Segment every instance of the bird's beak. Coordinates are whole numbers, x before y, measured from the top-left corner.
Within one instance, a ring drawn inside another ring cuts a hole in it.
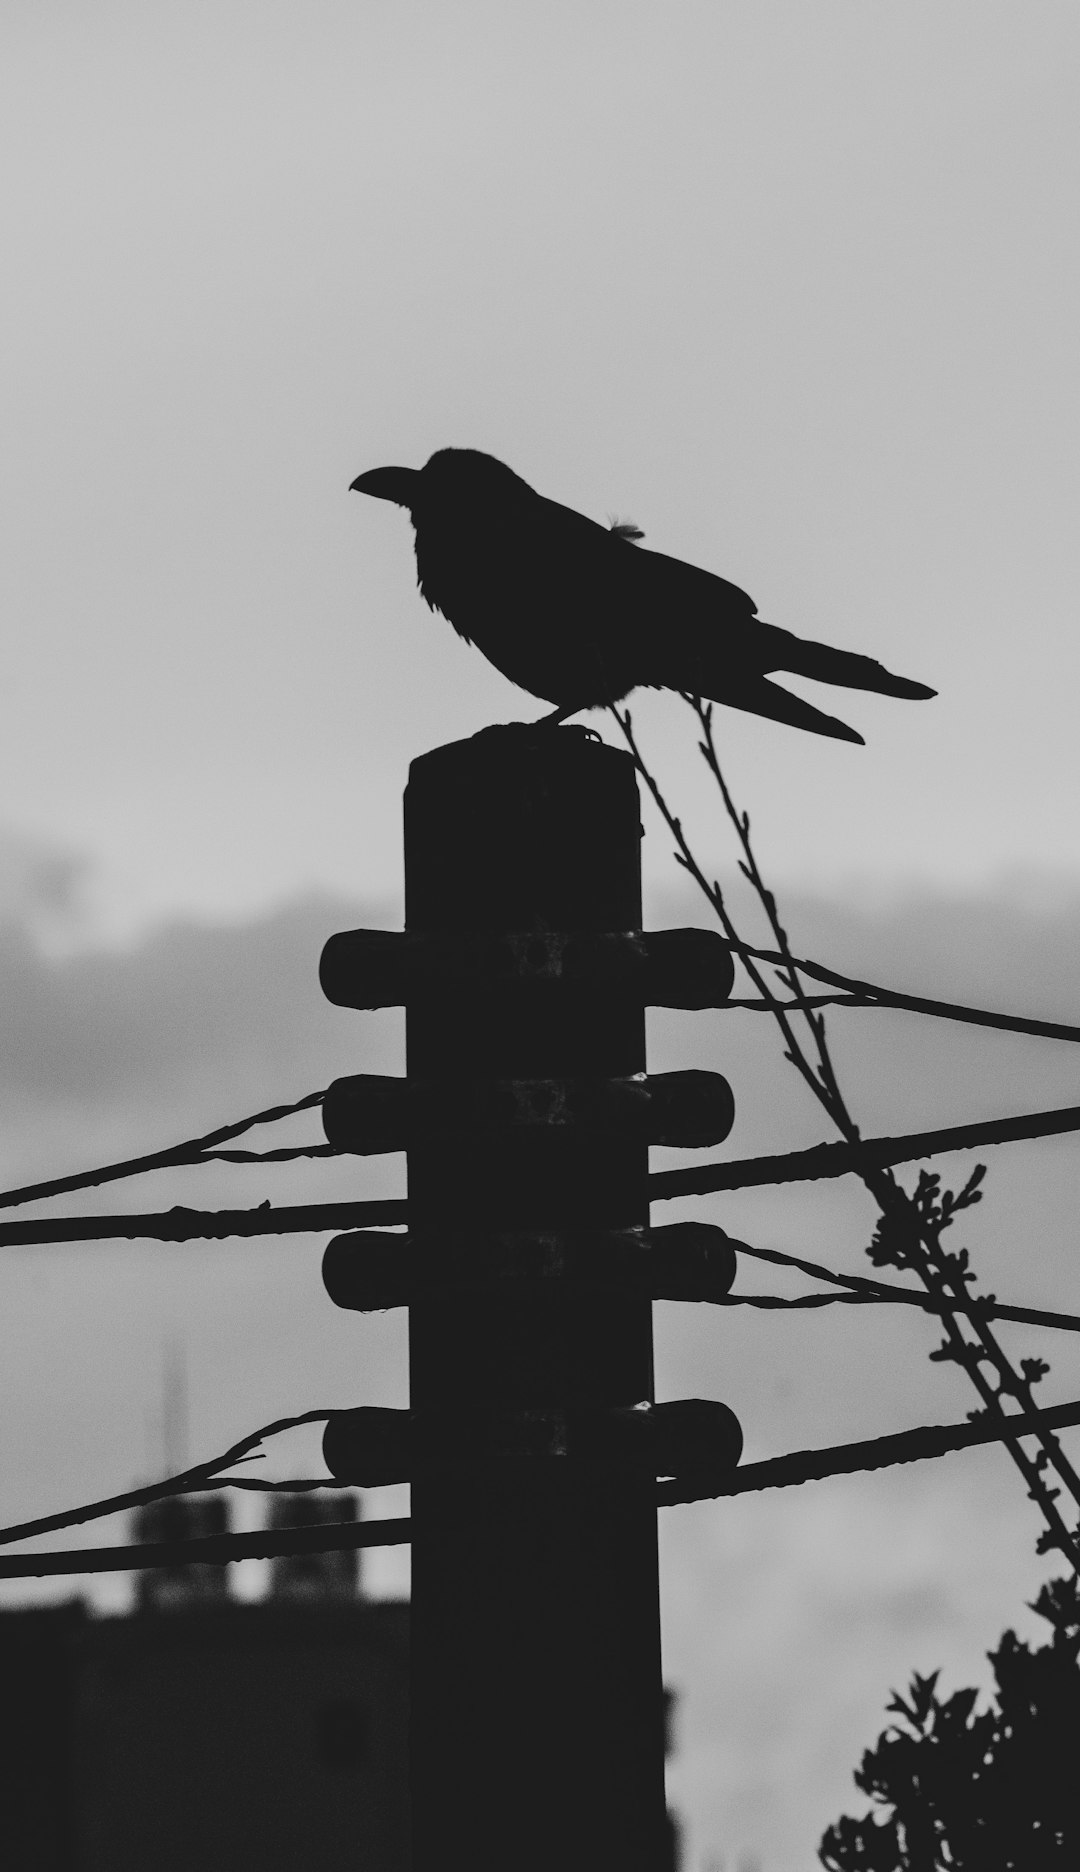
[[[418,471],[402,467],[389,466],[375,469],[361,475],[350,484],[350,491],[357,491],[410,508],[414,503],[419,475]]]

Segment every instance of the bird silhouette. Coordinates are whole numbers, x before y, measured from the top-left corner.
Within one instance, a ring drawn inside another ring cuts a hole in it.
[[[863,736],[767,678],[774,671],[790,672],[823,682],[910,699],[932,698],[933,688],[896,676],[868,656],[803,639],[758,618],[752,598],[732,583],[692,564],[640,547],[641,530],[627,524],[607,527],[540,495],[504,463],[477,450],[449,448],[436,451],[421,470],[385,466],[358,476],[350,488],[407,507],[414,527],[418,582],[423,598],[515,684],[556,707],[542,722],[557,723],[580,711],[614,703],[639,686],[668,688],[837,739],[861,743]]]

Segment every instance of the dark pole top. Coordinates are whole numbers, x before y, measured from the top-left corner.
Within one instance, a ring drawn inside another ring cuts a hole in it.
[[[639,855],[640,810],[632,758],[575,727],[532,729],[518,725],[485,730],[470,739],[434,750],[412,762],[405,802],[407,844],[417,858],[417,837],[422,840],[423,858],[406,876],[406,922],[410,928],[489,928],[502,930],[540,928],[612,930],[641,927]],[[612,828],[618,828],[619,854],[611,852]],[[628,828],[635,850],[622,851]]]

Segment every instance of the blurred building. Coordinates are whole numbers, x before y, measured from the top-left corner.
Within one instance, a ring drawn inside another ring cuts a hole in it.
[[[135,1543],[160,1543],[222,1535],[229,1532],[229,1504],[224,1492],[167,1498],[144,1505],[133,1515],[132,1536]],[[230,1599],[229,1570],[226,1565],[178,1565],[170,1567],[149,1568],[135,1575],[136,1600],[140,1611],[189,1610],[199,1605],[222,1604]]]
[[[369,1872],[408,1872],[408,1604],[364,1601],[360,1587],[359,1549],[274,1558],[266,1599],[244,1604],[230,1595],[228,1567],[149,1568],[138,1575],[136,1608],[130,1616],[97,1618],[80,1602],[0,1614],[0,1872],[193,1872],[294,1872],[325,1864]],[[228,1531],[228,1499],[220,1494],[151,1503],[134,1518],[134,1539],[160,1542]],[[356,1497],[275,1496],[270,1524],[283,1527],[356,1519]],[[677,1822],[669,1812],[665,1872],[676,1872],[679,1858]],[[671,1754],[674,1696],[666,1692],[667,1752]]]
[[[360,1588],[360,1549],[352,1548],[313,1553],[275,1556],[271,1561],[271,1596],[278,1600],[311,1601],[323,1605],[336,1600],[347,1602],[355,1600]],[[330,1522],[353,1521],[357,1519],[357,1497],[351,1494],[337,1495],[332,1498],[312,1494],[304,1496],[277,1496],[272,1499],[270,1521],[271,1528],[296,1528],[324,1525]]]
[[[666,1831],[664,1847],[665,1856],[659,1872],[678,1872],[681,1864],[681,1829],[677,1816],[668,1805],[666,1812]],[[677,1704],[677,1694],[671,1687],[664,1687],[664,1739],[665,1761],[670,1760],[674,1752],[674,1723]]]
[[[250,1865],[264,1872],[289,1872],[318,1863],[349,1865],[367,1872],[404,1872],[408,1864],[407,1727],[408,1687],[408,1606],[403,1603],[365,1601],[358,1591],[358,1556],[355,1552],[283,1558],[273,1564],[268,1598],[253,1604],[231,1598],[226,1568],[154,1569],[140,1575],[137,1609],[128,1617],[92,1618],[80,1603],[0,1615],[0,1864],[30,1872],[231,1872]],[[135,1538],[157,1540],[226,1531],[228,1516],[223,1496],[176,1499],[141,1511]],[[278,1526],[355,1517],[355,1499],[275,1498],[273,1520]]]

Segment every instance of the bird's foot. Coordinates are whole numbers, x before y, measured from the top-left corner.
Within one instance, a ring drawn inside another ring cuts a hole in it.
[[[570,717],[596,705],[589,703],[584,703],[556,709],[530,725],[538,730],[564,725]],[[596,731],[582,724],[577,724],[579,729],[589,740],[598,740],[602,738]]]
[[[491,724],[478,732],[477,736],[512,735],[521,739],[528,739],[542,744],[547,741],[552,731],[567,725],[567,717],[579,711],[575,707],[556,710],[533,721]],[[597,731],[582,724],[571,724],[569,731],[581,735],[590,741],[599,741],[603,739]]]
[[[538,739],[545,739],[551,730],[566,726],[570,732],[579,734],[591,742],[598,742],[603,739],[597,731],[583,724],[568,724],[569,717],[590,706],[589,703],[558,709],[527,725],[531,733]]]

